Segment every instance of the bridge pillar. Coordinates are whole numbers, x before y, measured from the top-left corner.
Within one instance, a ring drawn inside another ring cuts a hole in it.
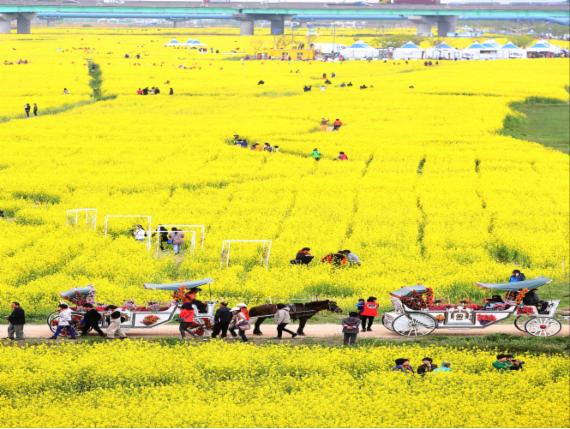
[[[17,33],[20,34],[30,34],[31,32],[31,23],[32,19],[36,16],[32,13],[19,13],[17,16]]]
[[[270,20],[271,26],[271,34],[274,35],[282,35],[284,34],[285,22],[285,16],[279,16],[275,17]]]
[[[455,33],[457,25],[457,16],[443,16],[438,19],[437,23],[438,31],[438,37],[445,37],[449,32]]]
[[[250,36],[254,35],[254,19],[252,18],[243,18],[245,19],[240,19],[240,35],[243,36]]]
[[[431,16],[412,16],[407,18],[416,26],[418,36],[431,36],[432,34],[431,30],[433,25],[434,25],[435,21]]]
[[[12,17],[10,15],[6,14],[0,14],[0,34],[7,34],[11,32],[11,21]]]

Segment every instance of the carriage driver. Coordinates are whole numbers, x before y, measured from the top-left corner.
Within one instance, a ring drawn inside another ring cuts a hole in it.
[[[182,299],[183,304],[187,303],[191,305],[189,306],[195,305],[198,309],[199,312],[204,313],[202,312],[207,312],[206,304],[201,301],[196,299],[197,293],[202,291],[203,290],[197,287],[192,287],[189,291],[185,293]]]

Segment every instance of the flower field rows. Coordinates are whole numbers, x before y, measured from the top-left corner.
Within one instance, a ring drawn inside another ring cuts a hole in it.
[[[252,40],[231,35],[199,37],[220,54],[163,47],[171,36],[148,32],[108,35],[91,29],[57,33],[52,31],[0,44],[0,55],[13,60],[24,56],[30,64],[2,66],[0,115],[14,119],[0,125],[0,208],[7,216],[0,220],[0,307],[17,298],[31,315],[46,316],[58,300],[57,292],[80,284],[95,283],[99,302],[120,303],[125,300],[168,299],[167,295],[142,290],[142,283],[213,277],[212,296],[251,303],[320,297],[335,299],[342,307],[351,308],[359,296],[376,295],[386,305],[389,291],[407,284],[425,283],[445,299],[480,298],[473,281],[503,281],[515,265],[529,276],[546,275],[563,284],[568,279],[568,156],[544,147],[498,134],[510,102],[532,96],[565,98],[568,81],[568,59],[443,63],[427,69],[422,63],[356,62],[340,64],[239,61],[224,52],[250,52]],[[153,223],[206,225],[205,248],[179,259],[168,253],[157,258],[129,236],[128,229],[143,220],[112,221],[108,238],[102,235],[104,214],[151,214]],[[21,120],[23,102],[41,100],[40,109],[89,98],[87,59],[99,64],[103,74],[103,92],[116,98],[33,119]],[[317,257],[347,247],[363,258],[362,268],[338,271],[325,266],[293,267],[288,262],[299,248],[309,245]],[[256,246],[233,248],[230,268],[219,270],[221,243],[223,239],[272,239],[273,245],[269,271],[255,264]],[[66,227],[65,209],[94,206],[99,209],[98,232]],[[258,153],[225,144],[234,133],[282,147],[281,153]],[[340,117],[345,124],[339,132],[320,132],[319,119]],[[158,85],[163,92],[155,96],[135,96],[137,88]],[[324,73],[337,75],[325,91],[318,91]],[[316,146],[324,155],[318,164],[307,156]],[[341,149],[347,153],[349,162],[332,161]],[[313,85],[312,92],[302,93],[305,84]],[[70,96],[62,96],[63,87],[70,88]],[[353,82],[353,87],[339,87],[342,82]]]
[[[317,346],[259,346],[219,343],[168,346],[150,342],[130,342],[87,344],[67,344],[0,348],[0,399],[4,405],[0,410],[0,418],[4,426],[33,427],[83,426],[148,427],[381,427],[533,427],[539,422],[542,427],[566,427],[569,417],[567,359],[561,356],[518,356],[526,362],[526,371],[501,373],[491,368],[493,353],[478,351],[474,354],[448,347],[386,346],[346,349]],[[453,372],[417,377],[390,371],[394,360],[403,353],[416,364],[426,355],[453,362]]]

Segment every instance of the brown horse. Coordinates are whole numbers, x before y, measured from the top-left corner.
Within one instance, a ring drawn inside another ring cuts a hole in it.
[[[342,309],[337,306],[336,302],[328,300],[296,304],[286,304],[290,309],[291,320],[299,320],[299,326],[297,332],[298,335],[304,336],[304,328],[308,320],[317,313],[323,310],[326,310],[337,313],[342,313]],[[267,319],[272,317],[277,311],[277,304],[267,304],[253,307],[249,311],[250,317],[255,318],[254,335],[263,335],[260,329],[262,323]]]

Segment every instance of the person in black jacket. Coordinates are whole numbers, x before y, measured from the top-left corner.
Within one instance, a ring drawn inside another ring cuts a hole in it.
[[[91,328],[92,329],[97,332],[100,337],[105,337],[105,333],[101,329],[99,325],[99,321],[101,320],[101,314],[95,309],[94,309],[92,304],[86,303],[83,307],[87,310],[81,322],[81,336],[86,336]]]
[[[214,326],[212,334],[212,338],[216,338],[221,332],[220,338],[226,338],[228,329],[233,316],[230,310],[227,306],[227,302],[220,302],[220,308],[216,312],[214,318]]]
[[[18,302],[11,302],[12,313],[8,317],[9,324],[8,329],[8,339],[13,340],[23,340],[23,330],[25,322],[25,313]]]
[[[438,367],[434,363],[433,365],[433,361],[430,357],[426,357],[422,359],[422,364],[418,367],[417,372],[417,374],[422,375],[422,376],[429,372],[431,372]]]

